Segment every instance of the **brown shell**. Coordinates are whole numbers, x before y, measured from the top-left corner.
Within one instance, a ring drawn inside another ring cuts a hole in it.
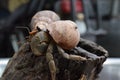
[[[80,39],[80,34],[77,28],[77,25],[73,22],[69,20],[64,20],[66,21],[57,21],[50,24],[47,28],[49,31],[49,33],[58,45],[62,47],[64,49],[71,49],[75,47],[78,43]]]
[[[60,18],[55,12],[48,10],[43,10],[45,11],[40,11],[36,13],[33,17],[33,19],[36,18],[41,17],[45,16],[43,17],[48,17],[49,18],[53,21],[61,20],[60,19]]]
[[[41,25],[45,26],[52,22],[52,21],[50,18],[46,17],[42,16],[44,17],[33,18],[31,21],[31,29],[36,29],[37,25],[39,27]]]
[[[60,18],[55,12],[47,10],[43,10],[45,11],[40,11],[35,14],[32,18],[31,23],[31,29],[34,29],[34,26],[37,22],[42,21],[43,21],[49,24],[49,23],[60,20]]]

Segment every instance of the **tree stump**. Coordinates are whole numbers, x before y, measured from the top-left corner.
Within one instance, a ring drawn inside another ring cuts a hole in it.
[[[99,74],[102,68],[102,66],[104,62],[108,56],[108,52],[103,48],[95,43],[84,39],[81,39],[79,43],[76,48],[70,50],[66,50],[67,53],[70,54],[74,54],[79,55],[83,57],[86,57],[87,59],[86,61],[82,61],[68,60],[62,57],[58,52],[56,48],[54,48],[54,52],[53,55],[56,67],[57,67],[56,80],[96,80],[94,79],[98,78],[98,74]],[[17,53],[15,53],[13,57],[10,59],[4,72],[1,79],[4,80],[51,80],[51,77],[47,61],[46,60],[45,55],[40,56],[36,56],[32,53],[29,42],[27,42],[23,44]]]

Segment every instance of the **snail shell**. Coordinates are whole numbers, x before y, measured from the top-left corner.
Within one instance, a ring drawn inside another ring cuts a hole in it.
[[[64,20],[66,21],[57,21],[50,24],[47,28],[49,32],[49,33],[58,45],[64,49],[72,49],[73,48],[79,43],[80,39],[80,34],[78,30],[77,26],[74,22],[69,20]]]
[[[38,23],[40,24],[39,22],[43,22],[45,24],[45,23],[48,24],[52,22],[60,20],[60,17],[54,12],[53,11],[45,10],[44,11],[40,11],[36,13],[32,18],[32,20],[31,20],[31,29],[33,30],[33,29],[36,29],[36,26],[38,26],[39,27],[39,25],[37,25]],[[41,24],[42,25],[42,24]],[[42,27],[43,27],[43,26]]]

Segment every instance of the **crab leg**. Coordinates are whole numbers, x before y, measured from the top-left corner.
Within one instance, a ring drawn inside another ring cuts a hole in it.
[[[88,60],[86,58],[78,55],[69,54],[65,53],[65,52],[61,47],[57,46],[59,52],[64,58],[74,60]]]
[[[95,60],[100,59],[100,57],[87,51],[80,47],[75,47],[76,50],[80,53],[85,55],[86,56]]]
[[[55,80],[56,76],[56,68],[55,64],[52,53],[53,49],[53,47],[52,43],[50,43],[47,50],[46,55],[46,59],[48,63],[51,75],[52,80]]]

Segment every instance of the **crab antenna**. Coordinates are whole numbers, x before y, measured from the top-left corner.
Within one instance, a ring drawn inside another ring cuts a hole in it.
[[[30,30],[28,27],[19,26],[18,28],[18,26],[15,28],[22,29],[26,29],[28,32],[29,34]]]

